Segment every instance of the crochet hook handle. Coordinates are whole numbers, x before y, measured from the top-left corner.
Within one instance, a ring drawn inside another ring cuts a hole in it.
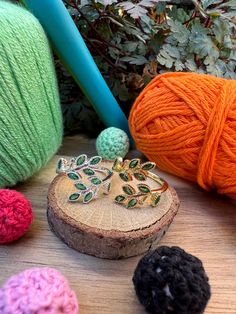
[[[38,18],[49,37],[57,53],[80,87],[93,106],[101,119],[106,126],[114,126],[122,129],[131,137],[128,126],[128,122],[127,119],[110,90],[96,65],[80,33],[73,21],[62,1],[63,0],[21,0],[24,5]]]

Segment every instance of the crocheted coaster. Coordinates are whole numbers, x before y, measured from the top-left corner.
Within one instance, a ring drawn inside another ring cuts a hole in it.
[[[156,247],[159,241],[165,233],[172,221],[178,210],[179,202],[177,195],[174,189],[170,187],[162,194],[158,206],[154,207],[145,207],[128,209],[114,202],[114,198],[122,191],[122,183],[117,173],[114,173],[112,180],[112,187],[109,195],[103,195],[102,192],[92,201],[88,204],[84,204],[80,202],[68,202],[68,196],[74,192],[75,188],[72,181],[67,176],[60,174],[54,179],[49,188],[48,197],[48,221],[51,228],[67,245],[81,252],[103,258],[116,259],[124,258],[134,256],[145,252]],[[113,162],[105,161],[101,165],[111,169]],[[151,180],[146,183],[151,187],[155,188],[155,183]]]

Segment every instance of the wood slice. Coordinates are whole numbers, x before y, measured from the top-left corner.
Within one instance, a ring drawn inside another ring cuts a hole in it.
[[[114,202],[115,196],[123,192],[121,187],[123,183],[116,172],[112,179],[112,187],[109,195],[103,195],[102,192],[93,200],[88,205],[81,202],[68,202],[68,196],[76,191],[73,183],[66,175],[62,174],[58,175],[52,182],[49,188],[48,197],[48,209],[47,213],[49,225],[56,235],[64,241],[69,246],[80,252],[96,256],[101,258],[116,259],[125,258],[141,254],[156,247],[159,241],[167,230],[178,210],[179,202],[177,195],[174,189],[170,187],[162,194],[158,206],[152,208],[151,206],[138,208],[128,209]],[[157,188],[157,183],[150,179],[145,182],[153,188]],[[111,168],[112,163],[107,161],[102,163],[103,166]],[[134,180],[131,185],[138,183]]]

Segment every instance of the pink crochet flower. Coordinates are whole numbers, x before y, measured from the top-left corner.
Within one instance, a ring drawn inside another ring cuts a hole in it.
[[[31,268],[9,278],[5,284],[0,290],[0,313],[3,314],[78,314],[78,302],[75,293],[71,290],[67,281],[57,270],[50,268]]]

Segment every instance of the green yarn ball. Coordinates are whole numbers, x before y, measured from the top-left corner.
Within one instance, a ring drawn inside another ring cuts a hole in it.
[[[96,148],[98,155],[107,160],[113,160],[117,158],[118,157],[125,157],[129,150],[129,139],[127,135],[123,130],[113,127],[109,127],[101,132],[98,137],[96,141]]]
[[[47,38],[38,20],[30,13],[25,9],[17,5],[7,2],[0,1],[0,188],[15,185],[17,182],[26,180],[46,164],[57,150],[61,143],[62,137],[62,119],[56,78],[52,56]]]

